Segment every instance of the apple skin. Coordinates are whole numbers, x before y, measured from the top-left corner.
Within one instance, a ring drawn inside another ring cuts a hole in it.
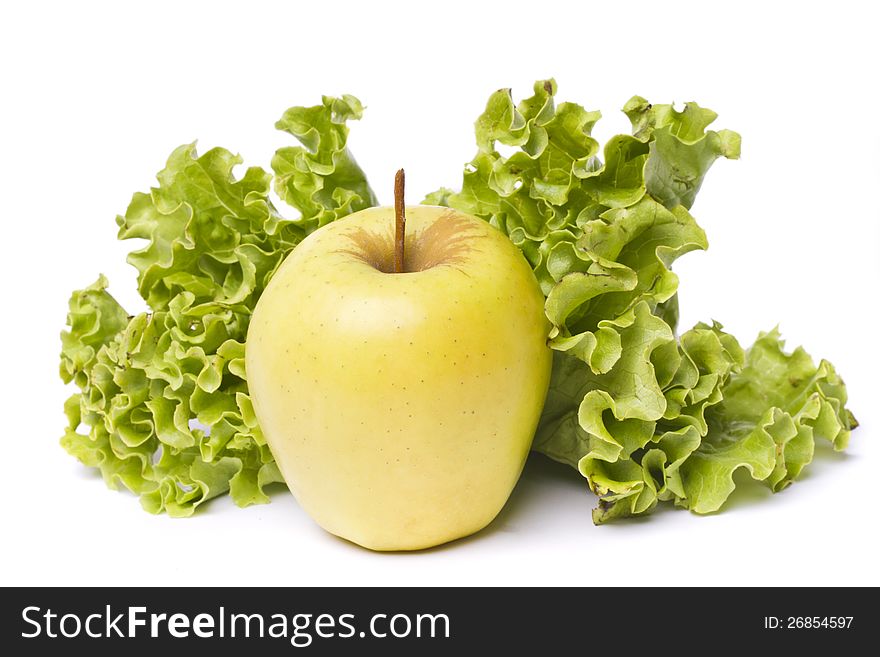
[[[551,371],[551,353],[546,343],[549,326],[543,311],[544,299],[532,271],[522,254],[503,234],[485,222],[445,207],[407,206],[405,273],[392,273],[394,208],[370,208],[323,227],[306,238],[282,264],[257,304],[246,341],[247,376],[257,418],[287,484],[303,509],[327,531],[373,550],[417,550],[475,533],[491,522],[506,502],[522,471],[544,403]]]

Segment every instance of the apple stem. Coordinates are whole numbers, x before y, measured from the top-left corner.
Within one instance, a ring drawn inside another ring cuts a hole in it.
[[[396,171],[394,187],[395,227],[394,273],[402,273],[404,270],[405,223],[406,223],[404,199],[405,181],[404,168]]]

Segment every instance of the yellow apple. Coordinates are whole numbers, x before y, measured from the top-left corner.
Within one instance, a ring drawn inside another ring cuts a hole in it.
[[[544,402],[551,370],[551,353],[545,342],[549,327],[543,311],[544,298],[525,258],[504,235],[483,221],[446,207],[407,206],[404,268],[394,274],[395,215],[392,207],[369,208],[319,229],[302,242],[282,264],[258,302],[247,337],[246,368],[256,415],[285,480],[302,507],[327,531],[373,550],[413,550],[433,546],[474,533],[492,521],[508,498],[522,470]]]

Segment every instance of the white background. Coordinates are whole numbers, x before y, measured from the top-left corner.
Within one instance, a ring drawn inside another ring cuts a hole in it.
[[[756,9],[707,3],[474,2],[412,3],[336,2],[6,3],[0,13],[0,179],[2,186],[2,408],[5,431],[0,474],[0,584],[259,584],[263,585],[398,584],[605,584],[880,584],[878,525],[878,288],[880,156],[877,17],[869,15],[871,3],[756,3]],[[240,510],[221,499],[187,521],[147,515],[133,495],[112,491],[59,447],[66,390],[57,377],[57,356],[69,292],[107,273],[113,294],[130,310],[140,310],[133,269],[123,262],[129,247],[116,241],[114,220],[135,190],[147,190],[172,147],[199,138],[202,151],[219,144],[241,153],[248,164],[267,166],[274,149],[291,141],[272,125],[288,105],[318,103],[321,94],[355,93],[369,108],[353,129],[350,145],[384,203],[389,201],[393,170],[406,166],[410,201],[441,185],[459,185],[462,166],[475,153],[472,125],[492,90],[510,85],[518,99],[530,93],[533,80],[555,75],[561,100],[573,100],[605,114],[595,133],[602,140],[629,127],[619,108],[635,92],[655,102],[696,100],[720,113],[717,125],[743,134],[742,160],[716,163],[693,210],[712,242],[708,253],[689,254],[675,265],[681,277],[682,325],[715,317],[745,342],[779,322],[789,342],[833,361],[850,386],[851,406],[861,422],[845,455],[820,450],[803,479],[776,497],[756,488],[736,493],[723,513],[705,518],[670,509],[639,521],[594,528],[589,518],[594,499],[577,473],[534,454],[509,504],[490,528],[471,538],[420,554],[374,554],[334,538],[314,526],[284,489],[274,493],[272,504]]]

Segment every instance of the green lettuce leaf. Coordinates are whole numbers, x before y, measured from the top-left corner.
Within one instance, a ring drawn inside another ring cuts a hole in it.
[[[578,469],[601,500],[593,518],[597,524],[620,516],[641,514],[653,509],[658,501],[684,497],[680,467],[699,446],[708,426],[707,412],[722,399],[722,387],[743,361],[743,352],[734,338],[723,331],[721,325],[698,325],[675,340],[669,327],[643,305],[641,309],[644,324],[649,321],[655,332],[652,342],[636,322],[629,331],[633,334],[621,360],[609,372],[598,377],[568,355],[560,370],[554,369],[554,377],[559,383],[551,389],[534,445],[535,449]]]
[[[377,201],[364,173],[347,147],[348,132],[348,120],[360,120],[364,108],[355,96],[344,95],[340,98],[324,96],[321,105],[310,107],[291,107],[276,124],[277,129],[287,132],[299,140],[302,146],[284,147],[277,150],[271,162],[275,175],[275,189],[281,199],[301,212],[301,224],[308,232],[356,211],[376,205]]]
[[[257,167],[250,167],[240,180],[233,180],[232,169],[243,160],[225,149],[215,148],[198,158],[194,143],[178,147],[170,156],[166,166],[157,176],[160,184],[148,193],[135,193],[125,215],[117,218],[120,239],[141,238],[148,240],[146,246],[131,253],[128,260],[138,271],[139,292],[153,310],[164,310],[181,293],[194,294],[196,303],[220,304],[242,313],[252,307],[283,254],[301,240],[305,232],[297,222],[282,219],[268,199],[271,175]]]
[[[738,468],[746,468],[753,478],[765,482],[775,493],[787,487],[813,459],[815,440],[827,440],[838,452],[847,446],[851,431],[858,423],[845,406],[847,399],[846,388],[830,362],[823,360],[816,366],[810,356],[800,347],[790,354],[786,353],[779,332],[775,329],[767,333],[762,333],[748,351],[744,368],[734,374],[722,389],[723,400],[708,412],[708,430],[700,446],[681,467],[683,489],[676,497],[677,503],[699,513],[718,511],[734,488],[733,475]]]
[[[713,131],[705,129],[718,117],[716,113],[691,102],[680,112],[671,105],[652,105],[642,97],[633,96],[622,109],[632,123],[634,135],[640,140],[650,143],[648,165],[645,172],[646,188],[653,197],[670,208],[680,205],[690,208],[709,168],[719,156],[736,160],[740,155],[741,139],[739,134],[729,130]]]
[[[733,488],[732,473],[742,466],[777,491],[789,484],[811,460],[813,440],[821,435],[842,449],[855,422],[845,407],[846,389],[827,361],[816,368],[801,349],[786,357],[775,332],[761,337],[748,353],[718,324],[701,324],[677,337],[678,280],[671,267],[679,255],[707,247],[706,236],[689,211],[711,165],[720,157],[735,159],[740,155],[740,137],[736,132],[707,130],[717,114],[690,102],[680,112],[670,105],[654,105],[636,95],[622,109],[631,122],[634,134],[613,136],[601,150],[590,133],[600,115],[573,103],[555,104],[556,82],[549,80],[536,82],[533,95],[516,105],[508,89],[493,93],[475,125],[477,154],[465,168],[460,193],[444,187],[426,198],[425,203],[447,205],[483,218],[507,234],[529,260],[546,298],[545,313],[553,325],[547,341],[555,351],[551,383],[533,449],[578,469],[600,499],[593,515],[595,523],[651,512],[662,500],[702,513],[718,509]],[[518,149],[508,156],[497,151],[498,143]]]
[[[697,513],[717,512],[734,490],[733,474],[742,467],[776,493],[789,485],[812,460],[816,440],[828,440],[835,450],[843,450],[857,421],[845,407],[847,396],[843,383],[827,360],[816,366],[803,348],[787,354],[776,330],[762,334],[744,355],[733,337],[723,333],[717,324],[711,328],[701,325],[682,336],[680,348],[691,357],[699,354],[703,393],[708,392],[695,416],[693,404],[687,414],[699,421],[683,432],[671,429],[687,415],[673,410],[666,413],[674,421],[662,420],[647,446],[620,459],[604,459],[597,450],[587,451],[575,463],[599,498],[599,504],[592,514],[597,525],[615,518],[643,514],[653,509],[659,500],[670,500]],[[582,439],[587,446],[596,439],[585,433]],[[711,331],[724,346],[708,339]],[[576,451],[564,460],[571,463]]]
[[[147,243],[128,257],[138,271],[138,289],[152,311],[130,317],[106,290],[108,282],[103,276],[94,284],[71,295],[67,331],[62,333],[61,376],[65,382],[73,381],[80,390],[65,403],[68,424],[61,442],[66,450],[88,466],[98,468],[110,488],[124,487],[139,495],[146,511],[188,517],[202,502],[227,493],[239,507],[268,501],[264,487],[283,480],[258,426],[248,392],[244,362],[244,340],[255,303],[284,257],[308,234],[323,223],[375,202],[372,192],[346,147],[346,120],[360,117],[360,103],[351,96],[324,99],[322,106],[288,109],[278,126],[298,137],[306,149],[283,148],[274,159],[280,196],[301,212],[297,219],[284,219],[268,198],[273,176],[254,166],[236,180],[231,171],[242,159],[220,147],[198,156],[193,143],[175,149],[150,193],[135,193],[125,215],[117,218],[120,239],[143,238]]]
[[[86,372],[90,371],[95,362],[98,351],[127,325],[129,316],[113,297],[106,290],[109,281],[102,274],[95,283],[73,294],[69,302],[68,323],[71,330],[61,333],[62,349],[60,373],[62,380],[66,383],[73,381],[81,388],[87,384]]]

